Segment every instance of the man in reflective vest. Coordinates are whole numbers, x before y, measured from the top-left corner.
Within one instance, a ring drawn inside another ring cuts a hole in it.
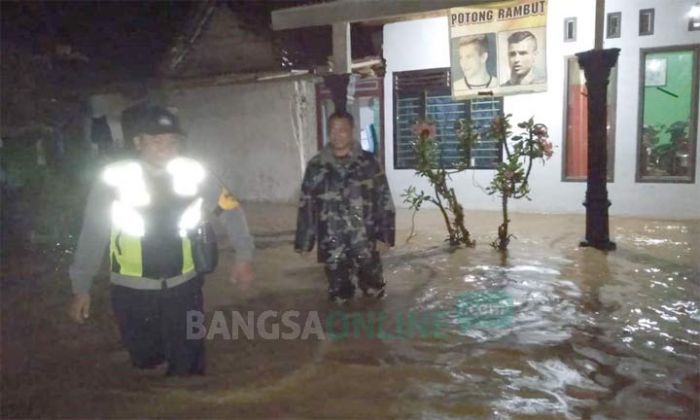
[[[206,178],[206,172],[200,162],[179,155],[180,138],[183,134],[176,116],[164,108],[152,106],[144,109],[134,142],[139,158],[109,164],[89,195],[84,221],[70,274],[74,296],[70,311],[71,318],[81,323],[88,318],[90,307],[90,288],[109,244],[111,299],[123,342],[135,368],[148,369],[167,363],[167,375],[204,374],[204,341],[187,337],[187,311],[203,311],[202,286],[204,277],[196,271],[192,248],[192,233],[200,224],[207,211],[214,209],[216,200],[207,201],[206,187],[212,187],[214,199],[219,190],[213,180]],[[254,277],[252,261],[254,246],[243,212],[238,202],[225,190],[219,197],[218,209],[236,253],[236,264],[232,267],[231,278],[233,282],[250,283]]]

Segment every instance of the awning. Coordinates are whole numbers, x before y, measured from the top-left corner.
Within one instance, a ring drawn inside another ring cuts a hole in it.
[[[275,10],[271,13],[273,30],[280,30],[295,29],[314,26],[330,25],[341,22],[363,22],[390,21],[397,18],[412,15],[418,15],[440,11],[455,7],[494,2],[486,0],[339,0],[330,2]]]

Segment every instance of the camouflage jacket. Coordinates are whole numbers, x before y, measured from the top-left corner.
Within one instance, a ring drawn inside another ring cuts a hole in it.
[[[331,254],[349,249],[356,255],[367,254],[375,249],[377,239],[393,246],[395,233],[395,211],[387,179],[378,162],[371,153],[362,151],[358,143],[347,158],[339,160],[334,157],[331,149],[327,147],[313,158],[309,162],[304,176],[298,212],[295,246],[297,252],[309,252],[317,241],[318,262],[326,262]]]

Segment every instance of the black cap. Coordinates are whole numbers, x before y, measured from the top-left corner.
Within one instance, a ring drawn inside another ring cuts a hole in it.
[[[185,134],[180,125],[179,119],[176,115],[164,108],[156,106],[152,106],[147,108],[146,108],[140,117],[136,129],[136,134],[158,135],[159,134],[176,134],[183,135]]]

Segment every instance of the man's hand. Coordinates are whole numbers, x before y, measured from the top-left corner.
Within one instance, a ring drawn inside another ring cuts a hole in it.
[[[386,253],[390,250],[391,247],[387,244],[386,243],[381,241],[377,241],[376,244],[376,248],[378,252],[382,255]]]
[[[89,293],[76,293],[73,298],[72,302],[69,309],[69,315],[71,319],[78,323],[83,323],[89,317],[90,305],[91,300]]]
[[[240,261],[242,262],[237,262],[232,266],[229,281],[233,284],[238,284],[242,289],[247,289],[254,280],[255,276],[254,268],[252,262],[248,261]]]

